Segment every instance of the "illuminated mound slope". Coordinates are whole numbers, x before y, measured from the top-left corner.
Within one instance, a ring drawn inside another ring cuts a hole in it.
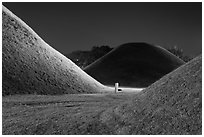
[[[88,75],[72,62],[64,56],[44,42],[32,29],[16,16],[3,6],[2,7],[3,11],[2,12],[2,75],[3,81],[2,83],[3,95],[14,94],[27,94],[31,93],[44,94],[52,94],[75,93],[87,93],[103,91],[105,87],[101,84]]]
[[[202,59],[201,55],[188,63],[182,66],[171,73],[165,76],[140,93],[133,100],[114,108],[111,108],[105,112],[101,115],[100,120],[113,134],[202,134]]]
[[[85,68],[84,71],[97,80],[103,84],[108,85],[114,85],[115,82],[119,82],[121,86],[138,87],[146,87],[153,83],[160,78],[178,67],[184,63],[184,62],[166,50],[160,47],[151,45],[144,43],[128,43],[120,46],[110,52],[90,65]]]

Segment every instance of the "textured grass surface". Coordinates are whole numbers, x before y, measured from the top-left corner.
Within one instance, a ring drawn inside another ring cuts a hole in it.
[[[109,129],[103,124],[99,124],[99,118],[101,113],[106,109],[124,102],[131,98],[134,93],[127,93],[129,94],[121,93],[116,94],[75,94],[55,96],[29,95],[19,95],[3,97],[3,113],[2,117],[3,121],[3,134],[110,134]]]
[[[3,12],[2,10],[2,78],[3,82],[2,83],[3,95],[16,94],[30,94],[34,93],[41,94],[53,94],[76,93],[87,93],[98,92],[103,90],[104,86],[92,78],[84,72],[77,66],[67,58],[51,47],[46,43],[28,26],[21,20],[2,5]]]
[[[172,71],[183,64],[184,62],[166,50],[159,47],[144,43],[128,43],[120,46],[116,48],[104,56],[88,66],[83,70],[97,80],[106,85],[114,85],[114,83],[119,82],[121,86],[136,87],[146,87],[150,85],[166,74]]]
[[[102,123],[109,127],[116,134],[202,134],[202,59],[201,55],[187,64],[186,64],[169,74],[165,76],[155,83],[137,95],[133,100],[126,103],[113,108],[108,109],[101,116]]]

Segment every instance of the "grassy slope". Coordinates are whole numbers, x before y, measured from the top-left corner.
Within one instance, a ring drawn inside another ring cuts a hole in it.
[[[3,95],[14,94],[28,94],[32,93],[43,94],[52,94],[75,93],[87,93],[98,92],[103,90],[104,86],[92,78],[88,75],[72,62],[64,56],[44,42],[34,31],[21,20],[2,5],[3,12],[2,10],[2,75],[3,81],[2,83]]]
[[[121,86],[138,87],[146,87],[150,85],[163,76],[168,73],[185,63],[179,59],[175,56],[164,49],[151,45],[144,43],[128,43],[120,46],[113,50],[84,69],[87,73],[97,80],[106,85],[114,85],[115,82],[119,82]]]
[[[173,72],[167,75],[149,87],[145,90],[138,94],[130,93],[108,94],[71,95],[57,96],[11,96],[3,97],[3,112],[2,116],[3,122],[3,134],[201,134],[202,126],[201,114],[202,110],[201,84],[202,79],[201,72],[201,56],[182,66]]]
[[[104,124],[110,128],[110,130],[114,131],[114,134],[202,134],[202,59],[201,54],[200,56],[186,64],[169,74],[162,78],[139,94],[134,100],[114,108],[112,108],[103,113],[100,118],[103,124]]]

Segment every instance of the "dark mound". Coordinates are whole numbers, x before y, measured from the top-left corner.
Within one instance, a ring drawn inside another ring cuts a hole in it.
[[[138,87],[146,87],[153,83],[160,78],[183,64],[184,62],[166,50],[160,47],[154,46],[144,43],[128,43],[118,47],[107,54],[90,65],[85,68],[84,71],[97,80],[106,85],[114,85],[115,82],[119,82],[121,86]]]
[[[16,94],[27,94],[31,93],[44,94],[52,94],[75,93],[88,93],[102,91],[104,86],[92,78],[84,72],[77,66],[67,58],[51,47],[46,43],[29,27],[21,20],[2,5],[3,12],[2,13],[2,75],[3,81],[2,83],[3,95]]]
[[[143,91],[131,101],[117,107],[109,109],[101,115],[102,124],[105,124],[110,130],[114,134],[202,134],[202,59],[201,55],[198,57],[169,74],[165,76],[155,83]]]

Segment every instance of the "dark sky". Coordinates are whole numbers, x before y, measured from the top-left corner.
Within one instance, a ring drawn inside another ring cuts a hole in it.
[[[79,2],[75,3],[68,2],[64,3],[32,3],[2,3],[4,5],[25,22],[43,39],[54,48],[64,54],[69,53],[75,50],[89,50],[93,46],[110,45],[108,46],[114,47],[129,42],[145,42],[167,47],[176,46],[182,48],[186,54],[193,55],[199,55],[202,51],[202,2],[190,3],[171,3],[167,2],[161,3],[156,2],[152,3],[147,2],[143,3],[136,2],[130,3],[131,2],[103,3],[99,2],[95,3],[89,3],[91,2],[83,3]]]

